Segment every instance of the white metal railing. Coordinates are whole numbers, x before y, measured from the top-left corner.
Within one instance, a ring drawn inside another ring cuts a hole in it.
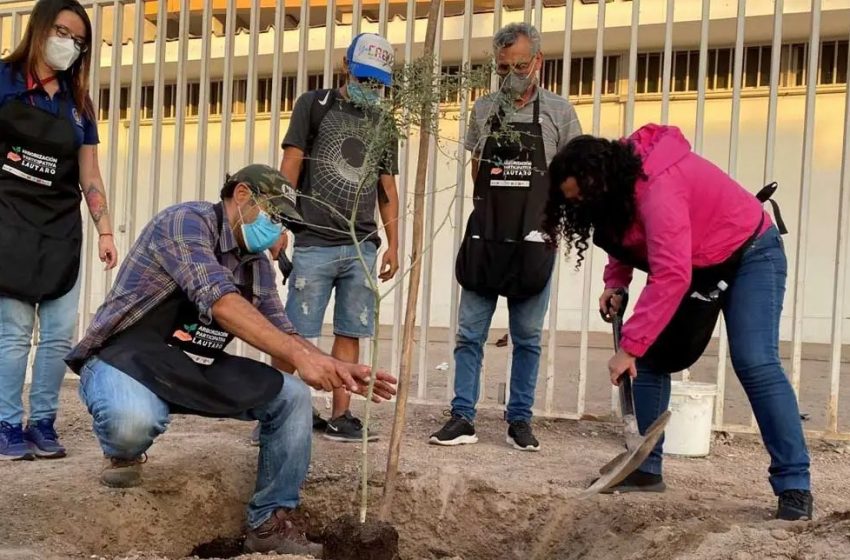
[[[783,0],[773,2],[770,78],[763,132],[755,136],[765,149],[756,157],[748,145],[754,141],[742,94],[747,28],[747,1],[726,6],[725,21],[735,20],[731,101],[724,105],[707,97],[706,76],[713,25],[710,0],[693,0],[700,14],[698,84],[695,101],[670,96],[675,32],[690,3],[658,0],[586,4],[568,0],[565,6],[544,7],[541,0],[526,0],[521,11],[508,11],[496,0],[492,12],[476,12],[474,0],[465,0],[463,16],[440,17],[436,58],[465,65],[480,61],[495,31],[508,21],[533,21],[543,32],[545,52],[550,41],[562,47],[562,92],[569,92],[571,62],[579,44],[583,56],[594,56],[592,105],[582,105],[582,125],[594,134],[625,135],[650,118],[686,129],[696,151],[712,157],[734,177],[766,182],[779,180],[784,192],[799,192],[797,204],[785,204],[785,214],[797,216],[789,237],[789,265],[790,329],[790,377],[805,409],[817,409],[826,403],[826,414],[812,434],[831,437],[850,437],[850,422],[839,414],[850,412],[850,391],[842,383],[842,344],[850,342],[845,324],[850,210],[850,95],[840,104],[817,86],[819,47],[823,18],[821,0],[811,0],[808,35],[804,38],[790,36]],[[190,1],[180,0],[178,14],[170,13],[166,0],[90,0],[84,3],[92,17],[95,67],[90,88],[92,99],[100,99],[101,88],[109,88],[109,118],[98,126],[105,139],[100,151],[122,257],[148,219],[158,210],[181,200],[214,199],[225,173],[254,160],[278,166],[283,125],[289,117],[280,108],[282,76],[295,72],[297,95],[307,89],[309,69],[321,68],[325,88],[332,86],[343,42],[363,29],[394,36],[400,62],[413,59],[425,24],[415,19],[417,0],[407,0],[404,20],[389,21],[390,0],[380,1],[377,24],[364,19],[362,2],[352,3],[352,24],[337,24],[335,0],[330,0],[323,21],[307,21],[315,11],[307,0],[300,3],[298,30],[282,32],[287,13],[283,0],[276,0],[271,30],[260,30],[261,2],[227,0],[222,31],[213,34],[213,2],[205,2],[200,13],[190,11]],[[430,252],[425,257],[416,363],[416,402],[445,404],[452,391],[452,375],[429,375],[441,344],[443,359],[451,352],[458,320],[459,287],[452,279],[454,259],[469,211],[467,156],[461,141],[450,150],[439,150],[432,140],[427,184],[426,237],[438,237],[439,257]],[[589,250],[580,275],[560,256],[554,273],[536,412],[544,416],[570,418],[604,414],[617,407],[599,387],[598,334],[603,329],[594,312],[603,254]],[[784,38],[808,42],[808,50],[801,151],[790,157],[787,132],[780,138],[780,57]],[[828,371],[826,381],[803,375],[808,363],[807,305],[829,310]],[[658,47],[643,25],[649,16],[654,36],[663,28],[662,86],[659,102],[636,96],[638,51]],[[85,238],[80,330],[85,328],[113,277],[99,271],[90,223]],[[708,360],[719,388],[715,414],[716,429],[754,431],[754,421],[730,422],[726,417],[735,388],[727,385],[727,345],[720,325],[717,358]],[[812,278],[812,230],[827,227],[831,230],[829,301],[806,285],[806,270]],[[19,42],[32,2],[0,2],[0,46],[10,48]],[[405,293],[402,285],[386,303],[391,343],[386,365],[398,371]],[[820,101],[844,108],[843,128],[827,140],[818,131],[817,107]],[[617,71],[628,91],[613,98],[603,95],[603,63],[607,54],[621,55]],[[417,139],[414,133],[400,151],[400,202],[404,217],[412,179],[411,150]],[[440,123],[445,142],[464,138],[471,101],[467,95],[459,100],[459,120]],[[483,407],[502,407],[495,396],[494,353],[489,351],[482,371]],[[235,80],[247,79],[245,120],[232,118],[232,86]],[[271,77],[270,114],[257,117],[257,82],[262,72]],[[237,64],[236,14],[248,15],[247,62]],[[826,182],[814,158],[814,146],[826,143],[836,155]],[[177,86],[174,119],[162,119],[166,79]],[[628,48],[609,48],[607,30],[629,25]],[[199,80],[197,118],[187,119],[188,80]],[[209,107],[213,79],[221,79],[221,115],[211,119]],[[141,119],[142,87],[153,85],[153,120]],[[436,233],[437,214],[453,205],[451,231]],[[166,21],[176,17],[179,31],[175,49],[165,40]],[[128,119],[120,120],[121,88],[129,85]],[[846,20],[850,15],[850,6],[831,1],[827,7]],[[718,111],[728,111],[728,134],[717,133]],[[155,25],[145,18],[145,4],[156,4]],[[189,37],[189,29],[200,16],[201,37]],[[399,226],[403,251],[409,236],[404,218]],[[814,172],[822,190],[813,206]],[[755,156],[761,172],[755,180],[750,169]],[[822,208],[838,209],[835,218],[822,216]],[[726,162],[718,152],[719,145],[728,146]],[[742,150],[748,150],[747,166],[740,166]],[[505,367],[504,388],[508,391],[510,368]],[[664,18],[645,15],[664,9]],[[324,37],[324,46],[316,45],[312,37]],[[799,171],[787,160],[798,159]],[[505,322],[503,309],[495,322]],[[250,352],[240,342],[237,352]],[[450,195],[439,195],[453,184]],[[400,274],[407,271],[404,255]]]

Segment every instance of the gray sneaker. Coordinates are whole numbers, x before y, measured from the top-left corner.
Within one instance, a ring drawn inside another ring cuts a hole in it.
[[[361,442],[363,435],[363,426],[361,421],[352,415],[350,411],[346,411],[342,416],[328,420],[325,430],[324,437],[329,440],[341,442]],[[370,432],[367,440],[372,441],[378,440],[378,436]]]

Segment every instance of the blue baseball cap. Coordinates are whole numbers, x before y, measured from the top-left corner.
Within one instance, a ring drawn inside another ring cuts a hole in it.
[[[372,78],[377,80],[389,87],[393,82],[392,78],[394,59],[394,51],[392,46],[385,38],[373,33],[361,33],[354,38],[347,51],[346,57],[349,70],[354,77],[360,79]]]

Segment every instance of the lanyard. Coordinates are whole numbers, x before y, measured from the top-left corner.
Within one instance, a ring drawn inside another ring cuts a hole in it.
[[[27,86],[27,90],[31,92],[37,88],[43,90],[45,90],[44,86],[49,83],[56,80],[56,75],[51,76],[43,80],[39,79],[36,75],[30,74],[27,78],[26,84]],[[29,96],[30,104],[35,107],[35,103],[31,93]]]

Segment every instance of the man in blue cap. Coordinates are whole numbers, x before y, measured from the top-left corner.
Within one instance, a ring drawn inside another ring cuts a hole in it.
[[[332,291],[336,293],[333,322],[334,341],[332,355],[339,360],[355,363],[359,358],[359,340],[374,335],[374,298],[367,275],[377,275],[384,283],[394,277],[398,268],[398,198],[395,176],[397,172],[397,140],[379,132],[380,104],[385,88],[392,85],[394,50],[386,39],[376,34],[364,33],[354,38],[342,63],[348,81],[337,89],[325,89],[307,92],[296,100],[288,130],[282,143],[283,155],[280,171],[299,190],[298,207],[304,222],[294,229],[295,239],[286,310],[297,331],[307,339],[320,337],[325,313]],[[362,423],[350,413],[351,394],[344,389],[334,390],[332,415],[325,428],[325,437],[334,441],[357,442],[362,439]],[[375,218],[376,205],[380,214],[387,243],[378,268],[376,263],[381,240]],[[365,270],[358,254],[358,245],[369,270]],[[350,222],[353,218],[356,239],[352,236]]]

